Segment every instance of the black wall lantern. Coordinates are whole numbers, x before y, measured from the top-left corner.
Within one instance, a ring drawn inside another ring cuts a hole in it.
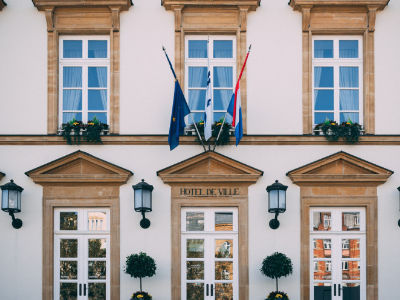
[[[136,212],[140,212],[142,215],[142,219],[140,222],[140,226],[145,229],[149,228],[151,221],[144,217],[146,212],[151,212],[152,210],[152,194],[153,186],[148,184],[147,184],[143,178],[141,182],[137,184],[132,186],[134,190],[134,208]]]
[[[400,194],[399,195],[399,211],[400,209]],[[398,225],[400,228],[400,220],[399,218]],[[400,186],[397,188],[400,193],[400,187]]]
[[[4,212],[8,212],[12,219],[12,226],[16,229],[21,228],[23,223],[22,220],[15,218],[14,213],[18,213],[21,212],[21,195],[23,188],[15,184],[12,179],[10,182],[2,186],[1,185],[2,195],[2,201],[1,208]]]
[[[275,213],[275,218],[271,220],[270,219],[269,225],[271,229],[276,229],[278,228],[280,224],[278,220],[278,216],[280,213],[284,213],[286,210],[286,191],[288,187],[280,183],[279,183],[277,179],[273,184],[267,187],[266,189],[268,193],[268,212],[271,213]]]

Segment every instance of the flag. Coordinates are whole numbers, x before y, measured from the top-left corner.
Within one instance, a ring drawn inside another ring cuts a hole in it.
[[[236,146],[238,145],[243,135],[242,118],[241,100],[240,95],[240,88],[239,84],[250,52],[250,47],[240,73],[237,83],[236,82],[235,90],[230,101],[227,111],[232,117],[232,127],[234,127],[235,128]]]
[[[184,118],[191,112],[187,104],[186,100],[179,83],[176,74],[174,70],[167,54],[164,47],[162,47],[168,61],[170,67],[175,79],[175,86],[173,102],[171,117],[169,132],[168,141],[171,151],[172,150],[179,145],[179,136],[183,134],[185,126],[186,126]]]
[[[211,83],[210,76],[210,70],[208,70],[207,89],[206,91],[205,106],[204,129],[204,137],[206,141],[209,140],[212,134],[213,113],[213,102],[211,94],[211,86],[210,81]]]

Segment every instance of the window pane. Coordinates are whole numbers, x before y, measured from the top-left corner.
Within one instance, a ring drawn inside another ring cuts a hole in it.
[[[106,261],[89,261],[88,264],[88,279],[106,279]]]
[[[233,262],[231,261],[216,261],[215,264],[215,280],[233,280]]]
[[[106,88],[107,86],[107,67],[88,67],[88,87],[101,87]]]
[[[187,279],[190,280],[200,280],[204,279],[204,262],[202,261],[187,261],[186,265],[187,269]]]
[[[207,67],[189,67],[189,76],[188,80],[189,84],[189,88],[195,88],[195,87],[199,88],[203,87],[204,89],[207,85]]]
[[[102,123],[107,124],[107,113],[99,112],[89,112],[88,115],[88,120],[93,120],[95,116],[99,122],[100,121]]]
[[[186,248],[187,246],[187,258],[203,258],[204,256],[204,239],[187,239],[186,244],[187,242]]]
[[[342,213],[342,230],[345,231],[359,231],[360,229],[360,213],[358,212],[346,212]]]
[[[187,295],[186,299],[189,300],[204,300],[204,283],[187,283],[186,285],[187,291]]]
[[[224,112],[216,112],[218,113],[214,113],[214,121],[218,121],[222,122],[223,118],[226,117],[225,119],[225,123],[229,124],[232,123],[232,117],[228,114],[227,114]]]
[[[219,240],[215,240],[215,257],[218,258],[233,258],[233,240],[231,239],[217,239]]]
[[[314,300],[331,300],[332,298],[331,284],[329,283],[314,283]]]
[[[82,87],[82,67],[64,67],[63,70],[63,86],[64,88],[77,87]]]
[[[359,72],[358,67],[340,67],[339,70],[340,83],[340,87],[346,87],[350,88],[355,87],[359,87]]]
[[[334,108],[334,91],[332,90],[314,90],[314,102],[315,100],[314,109],[317,110],[333,110]]]
[[[360,262],[358,261],[343,261],[342,264],[342,279],[345,280],[360,280]]]
[[[107,220],[106,213],[104,212],[88,212],[88,230],[91,231],[103,231],[107,230]]]
[[[231,212],[217,212],[219,213],[215,213],[215,231],[233,231],[233,213]]]
[[[232,58],[233,56],[233,41],[231,40],[214,40],[213,47],[213,57],[216,58]]]
[[[329,212],[314,212],[313,215],[313,231],[330,231],[331,229],[331,213]]]
[[[314,70],[314,87],[318,88],[319,87],[333,87],[334,83],[334,75],[333,77],[334,72],[334,68],[332,67],[315,67]]]
[[[105,258],[106,256],[106,249],[107,243],[106,239],[89,239],[88,242],[88,252],[90,258]]]
[[[206,40],[189,40],[188,43],[189,53],[188,57],[191,58],[207,58],[207,47],[208,41]]]
[[[360,240],[358,239],[342,239],[342,258],[360,258]]]
[[[340,40],[339,43],[339,57],[342,58],[358,58],[358,40]]]
[[[60,283],[60,300],[76,300],[78,295],[77,290],[77,283],[66,283],[62,282],[64,283]]]
[[[107,108],[107,90],[88,90],[88,109],[91,110],[106,110]]]
[[[89,288],[88,294],[89,296],[89,300],[106,300],[106,283],[88,283],[88,290]]]
[[[319,124],[325,122],[327,120],[333,120],[334,118],[334,113],[328,112],[317,112],[319,113],[314,113],[314,120],[315,124]]]
[[[204,110],[205,108],[205,104],[206,90],[190,90],[188,91],[189,101],[189,106],[190,110]]]
[[[107,58],[107,41],[105,40],[89,40],[88,43],[88,57],[91,58]]]
[[[359,123],[359,113],[341,112],[340,115],[340,122],[347,122],[349,120],[353,122],[354,123]]]
[[[63,110],[82,110],[82,90],[63,90]]]
[[[215,300],[222,300],[233,299],[233,287],[232,283],[215,283]]]
[[[357,90],[340,90],[340,110],[358,110],[359,108],[359,91]]]
[[[314,43],[314,58],[333,58],[333,40],[315,40]]]
[[[60,242],[60,257],[63,258],[77,258],[78,248],[78,240],[76,239],[61,239]]]
[[[204,213],[200,212],[187,212],[186,215],[186,230],[189,231],[203,231],[204,229]]]
[[[204,112],[197,112],[193,113],[192,111],[191,115],[192,115],[194,120],[196,121],[194,122],[198,122],[203,120],[204,122]],[[192,117],[189,117],[188,120],[188,124],[193,124],[193,122]]]
[[[60,261],[60,279],[72,280],[77,279],[78,272],[77,267],[77,261]]]
[[[63,123],[66,123],[72,121],[74,119],[78,121],[82,121],[82,113],[80,112],[64,112],[63,115]]]
[[[233,91],[232,89],[226,89],[228,90],[223,89],[225,90],[214,90],[214,109],[217,110],[226,110],[232,97]]]
[[[78,213],[76,212],[60,212],[60,230],[77,230],[78,228]]]
[[[82,41],[80,40],[64,40],[63,43],[63,57],[66,58],[82,58]]]
[[[331,261],[316,261],[315,264],[314,272],[313,276],[314,280],[331,280],[332,276],[332,266]]]
[[[215,67],[213,68],[214,72],[214,79],[213,86],[216,87],[225,87],[232,88],[233,84],[233,68],[231,67]]]
[[[359,300],[361,299],[360,294],[360,283],[343,283],[343,300]]]
[[[331,239],[314,239],[313,242],[313,257],[316,258],[331,258]]]

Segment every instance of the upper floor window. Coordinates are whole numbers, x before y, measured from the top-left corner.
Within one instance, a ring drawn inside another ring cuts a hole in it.
[[[198,36],[186,36],[185,45],[185,90],[189,107],[196,122],[204,119],[206,92],[208,79],[210,77],[211,95],[213,102],[214,121],[216,121],[224,117],[233,93],[234,86],[236,79],[236,38],[231,36]],[[208,72],[210,72],[210,76],[208,77]],[[229,123],[228,116],[227,114],[227,120]],[[193,122],[190,118],[188,121]]]
[[[74,119],[85,123],[96,118],[103,123],[109,124],[110,98],[110,45],[108,36],[60,36],[59,57],[59,124],[66,123]]]
[[[363,117],[362,103],[363,83],[363,59],[362,38],[357,36],[313,36],[312,60],[313,74],[312,78],[313,96],[313,124],[318,124],[323,122],[327,119],[336,121],[340,123],[350,120],[353,122],[362,123]]]

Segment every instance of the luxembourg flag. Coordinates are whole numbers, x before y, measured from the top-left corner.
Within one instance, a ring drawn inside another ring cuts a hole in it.
[[[235,128],[236,146],[238,145],[243,135],[242,118],[241,100],[240,95],[240,88],[239,84],[249,55],[250,53],[251,46],[250,44],[249,50],[246,56],[246,58],[243,65],[237,82],[235,87],[235,91],[230,101],[227,111],[232,117],[232,127],[234,127]]]

